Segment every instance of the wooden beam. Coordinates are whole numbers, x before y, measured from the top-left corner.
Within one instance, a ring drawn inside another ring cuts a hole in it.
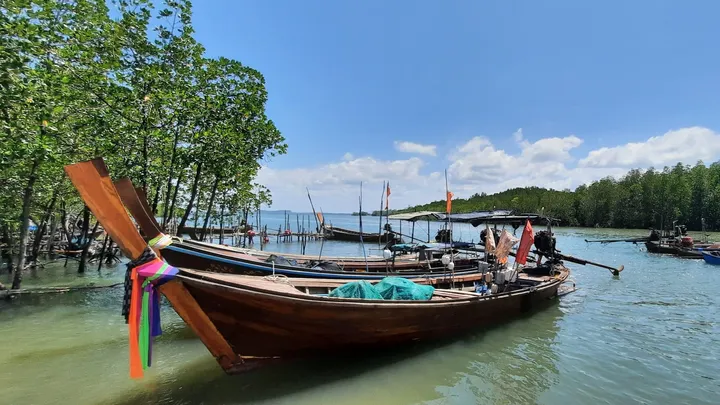
[[[243,362],[242,358],[236,354],[230,345],[220,333],[204,311],[200,307],[196,301],[180,281],[176,280],[172,280],[162,285],[159,289],[168,299],[173,305],[176,311],[181,317],[195,332],[224,370],[228,372]],[[175,305],[175,303],[182,303],[182,305]]]
[[[106,165],[100,157],[90,161],[82,162],[66,166],[65,171],[85,202],[104,228],[127,256],[132,259],[139,258],[147,245],[136,229],[125,209],[118,193],[110,178]],[[161,286],[159,290],[166,296],[176,311],[191,328],[216,358],[225,371],[229,371],[233,369],[242,367],[243,359],[236,354],[181,282],[174,280]]]
[[[152,221],[152,214],[148,211],[147,211],[130,179],[126,178],[122,178],[114,183],[116,189],[122,202],[132,215],[140,226],[143,233],[150,239],[152,239],[158,236],[162,233],[158,225],[157,227],[154,221]]]
[[[139,234],[125,209],[115,188],[110,178],[108,170],[104,162],[100,157],[92,160],[65,166],[65,171],[87,205],[106,231],[118,245],[125,255],[133,259],[139,258],[147,245]]]

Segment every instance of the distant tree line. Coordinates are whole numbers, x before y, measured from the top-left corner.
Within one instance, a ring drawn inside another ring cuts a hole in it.
[[[690,230],[701,230],[703,218],[707,230],[720,230],[720,161],[707,166],[701,161],[694,166],[680,164],[660,170],[652,168],[647,170],[633,169],[619,179],[609,177],[578,187],[575,191],[565,190],[561,191],[535,187],[514,188],[495,194],[476,194],[467,199],[455,199],[452,204],[453,212],[461,213],[497,209],[510,209],[517,213],[539,213],[543,211],[545,215],[559,219],[562,225],[570,226],[628,228],[667,228],[675,221],[686,224]],[[445,212],[445,199],[395,212],[407,212],[427,210]]]

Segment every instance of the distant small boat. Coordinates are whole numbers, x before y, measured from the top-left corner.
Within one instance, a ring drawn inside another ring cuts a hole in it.
[[[391,242],[393,244],[402,242],[398,236],[390,231],[383,234],[362,232],[338,227],[323,225],[323,234],[326,239],[330,239],[353,242],[360,242],[362,237],[362,241],[365,243],[387,243]]]
[[[708,252],[704,251],[702,253],[703,258],[706,263],[716,265],[720,265],[720,252],[716,251],[712,251]]]
[[[681,258],[694,259],[700,259],[703,257],[700,251],[692,249],[691,247],[686,247],[678,246],[674,244],[669,244],[658,241],[647,241],[645,244],[648,252],[652,253],[669,254],[674,255]]]

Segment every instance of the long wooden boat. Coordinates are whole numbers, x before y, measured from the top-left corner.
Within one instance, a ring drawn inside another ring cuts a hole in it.
[[[280,274],[290,277],[308,277],[350,279],[381,279],[389,275],[394,275],[404,277],[445,277],[449,271],[439,261],[434,261],[435,266],[427,266],[422,262],[400,263],[393,267],[391,263],[387,262],[368,264],[357,262],[333,263],[343,267],[339,270],[332,270],[327,267],[323,268],[322,264],[310,268],[297,265],[279,264],[275,262],[268,262],[252,256],[233,252],[222,252],[209,248],[202,248],[198,246],[173,244],[162,249],[165,260],[173,266],[181,266],[223,273],[254,275],[262,275]],[[480,274],[487,267],[487,263],[469,259],[455,260],[454,275],[461,275]]]
[[[344,228],[326,225],[323,225],[322,229],[323,231],[323,236],[327,239],[352,242],[361,242],[361,236],[362,238],[362,242],[367,243],[387,243],[392,242],[394,243],[399,242],[398,236],[392,233],[387,232],[382,234],[378,233],[373,233],[361,232]]]
[[[265,259],[271,256],[282,256],[289,259],[293,259],[299,261],[318,260],[318,255],[301,254],[282,252],[267,250],[260,250],[255,248],[251,248],[212,243],[196,240],[184,238],[181,239],[176,237],[176,243],[193,245],[212,248],[224,251],[228,251],[246,254],[260,258]],[[346,262],[363,261],[366,259],[361,256],[322,256],[322,259],[335,262]],[[368,262],[379,262],[384,263],[388,260],[379,255],[368,254],[366,257]],[[398,256],[396,260],[408,260],[411,256]]]
[[[693,249],[681,247],[663,243],[659,241],[646,241],[645,244],[647,251],[653,253],[665,254],[669,254],[674,255],[681,258],[694,259],[702,259],[703,257],[701,251]]]
[[[450,290],[436,290],[430,301],[394,301],[328,298],[303,292],[302,285],[278,283],[263,279],[195,272],[182,272],[180,281],[206,312],[217,329],[238,352],[255,357],[286,358],[363,350],[431,339],[452,337],[474,328],[485,327],[513,318],[533,308],[540,307],[557,294],[558,289],[567,276],[567,269],[554,276],[525,277],[509,291],[489,296]]]
[[[426,301],[394,301],[335,298],[303,292],[299,282],[278,282],[276,278],[249,277],[188,270],[181,270],[176,278],[160,286],[159,290],[168,300],[184,321],[192,328],[227,373],[246,371],[267,363],[304,356],[331,355],[405,344],[411,342],[452,338],[470,330],[488,327],[514,318],[533,309],[547,305],[567,279],[569,271],[558,262],[544,275],[522,274],[516,282],[506,285],[503,292],[491,295],[436,289],[431,299]],[[138,233],[123,206],[102,159],[66,166],[65,170],[85,202],[125,254],[133,260],[140,260],[148,245]]]

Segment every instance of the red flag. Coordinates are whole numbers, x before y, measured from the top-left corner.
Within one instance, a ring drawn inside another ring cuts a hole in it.
[[[528,254],[534,240],[533,235],[533,229],[528,219],[526,222],[521,238],[519,246],[517,250],[516,258],[515,262],[524,265],[526,264]]]
[[[386,194],[386,204],[385,209],[388,210],[389,208],[389,197],[391,193],[390,187],[389,186],[389,182],[387,183]]]
[[[451,212],[451,207],[452,203],[451,202],[453,197],[453,193],[449,191],[447,191],[447,197],[446,212],[449,213]]]

